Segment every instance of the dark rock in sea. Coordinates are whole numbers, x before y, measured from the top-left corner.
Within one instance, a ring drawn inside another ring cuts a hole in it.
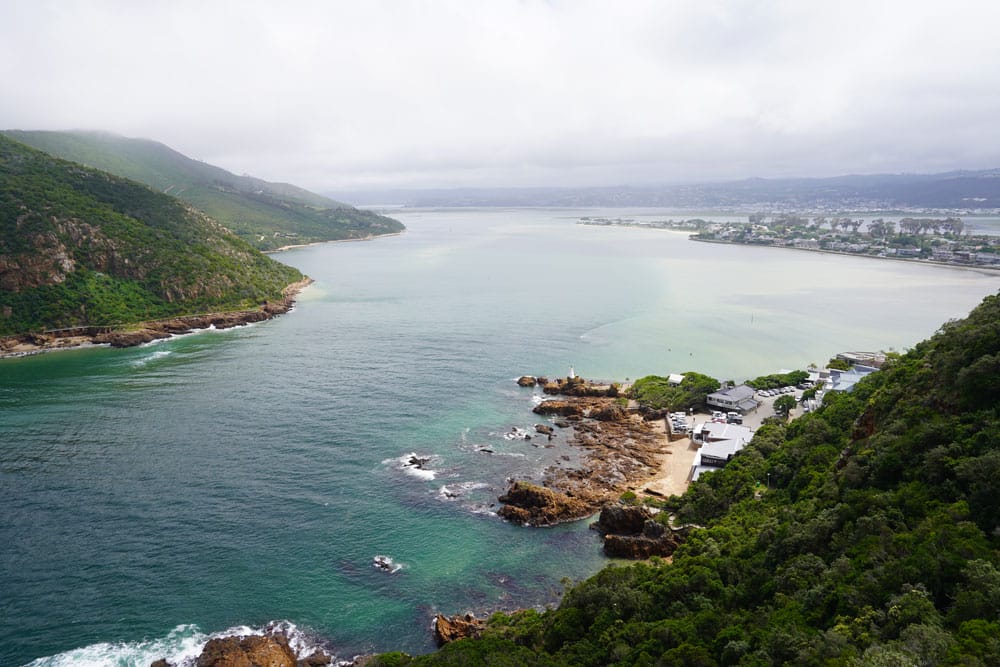
[[[472,613],[468,613],[463,616],[456,616],[450,617],[439,614],[434,617],[434,632],[436,641],[439,647],[450,642],[465,638],[478,638],[485,627],[485,620],[477,619]]]
[[[197,667],[296,667],[296,657],[284,635],[277,634],[264,636],[254,635],[240,637],[234,636],[213,639],[208,642],[196,662]]]
[[[569,421],[565,420],[557,420],[554,425],[562,429],[569,428],[571,425]]]
[[[547,425],[541,424],[536,424],[534,428],[538,433],[551,436],[554,432],[553,427]]]
[[[423,466],[431,460],[429,457],[419,457],[415,455],[411,455],[408,459],[405,465],[413,467],[417,469],[423,469]]]
[[[537,383],[536,377],[530,376],[522,376],[517,380],[517,384],[522,387],[534,387]]]
[[[151,663],[150,667],[175,667],[165,659],[160,659]]]
[[[504,495],[499,497],[499,501],[505,505],[497,512],[499,516],[513,523],[546,526],[587,516],[590,512],[590,506],[581,500],[553,490],[516,480]]]
[[[493,454],[494,450],[487,448],[483,447],[478,450],[480,452],[488,454]]]

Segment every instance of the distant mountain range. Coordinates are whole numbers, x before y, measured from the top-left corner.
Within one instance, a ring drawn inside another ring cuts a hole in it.
[[[363,192],[340,193],[360,205],[391,204],[432,207],[495,206],[592,207],[739,208],[794,210],[832,209],[839,210],[863,210],[953,209],[957,210],[1000,209],[1000,169],[961,171],[924,175],[854,175],[826,178],[768,179],[756,178],[727,182],[678,185],[569,188],[481,188]]]
[[[206,213],[258,249],[271,250],[288,245],[325,241],[362,238],[400,232],[405,227],[396,220],[354,207],[286,183],[273,183],[248,176],[238,176],[218,167],[189,158],[161,143],[100,132],[9,131],[3,132],[9,137],[55,156],[137,181],[187,202]]]

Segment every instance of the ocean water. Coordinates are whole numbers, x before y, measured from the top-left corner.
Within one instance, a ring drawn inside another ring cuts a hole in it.
[[[519,374],[565,375],[571,365],[585,377],[617,380],[695,369],[729,380],[822,362],[841,350],[905,349],[1000,288],[1000,275],[890,261],[692,242],[672,231],[576,225],[580,215],[622,215],[618,210],[394,210],[410,231],[394,238],[300,248],[277,256],[317,279],[292,312],[273,321],[234,330],[204,332],[127,350],[92,348],[0,361],[0,658],[2,665],[146,665],[155,658],[190,658],[211,634],[289,622],[302,642],[322,645],[342,657],[369,650],[428,651],[432,614],[544,605],[556,600],[566,580],[581,580],[605,564],[596,535],[582,522],[546,529],[516,528],[496,519],[494,502],[510,477],[535,477],[549,464],[567,465],[562,448],[508,436],[512,428],[532,429],[537,392],[513,384]],[[388,555],[400,569],[391,574],[371,566],[374,555]],[[628,217],[662,219],[665,212],[631,210]],[[407,464],[412,454],[429,460],[420,468]]]

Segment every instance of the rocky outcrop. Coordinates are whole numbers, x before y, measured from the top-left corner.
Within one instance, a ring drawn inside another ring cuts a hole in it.
[[[197,667],[296,667],[296,657],[284,635],[268,635],[233,636],[213,639],[208,642],[196,662]]]
[[[485,620],[477,619],[472,613],[468,613],[463,616],[456,616],[450,617],[439,614],[435,616],[433,624],[435,639],[439,647],[462,638],[478,638],[485,627]]]
[[[321,651],[317,651],[310,655],[297,661],[297,667],[325,667],[333,663],[333,658],[329,655]]]
[[[601,511],[598,521],[593,524],[593,528],[604,534],[614,533],[621,534],[637,534],[642,532],[645,522],[653,516],[651,511],[646,506],[629,506],[618,504],[605,506]]]
[[[655,556],[666,557],[671,555],[687,536],[688,527],[674,529],[654,519],[652,511],[643,506],[627,506],[616,504],[602,509],[599,519],[592,527],[601,532],[604,538],[604,550],[607,556],[634,559],[645,559]]]
[[[504,495],[499,497],[499,501],[505,505],[497,512],[499,516],[514,523],[537,526],[547,526],[584,517],[592,513],[593,507],[587,502],[558,491],[516,480]]]
[[[616,403],[608,403],[590,411],[588,416],[599,421],[610,421],[619,422],[627,419],[628,415],[624,408]]]
[[[573,415],[581,417],[584,413],[584,406],[579,403],[565,400],[546,400],[536,406],[532,409],[536,414],[547,415],[556,415],[565,417]]]
[[[537,383],[537,379],[533,376],[522,376],[517,380],[517,384],[522,387],[534,387]]]
[[[672,555],[683,540],[683,536],[654,520],[650,519],[645,522],[641,533],[634,535],[607,534],[604,539],[604,551],[608,556],[635,559],[645,559],[654,556],[666,557]]]
[[[563,395],[577,397],[617,397],[619,393],[619,387],[617,383],[606,384],[589,381],[579,377],[559,378],[542,384],[544,393],[552,395]]]
[[[551,437],[554,433],[553,427],[547,425],[541,424],[536,424],[534,427],[537,433],[543,434]]]

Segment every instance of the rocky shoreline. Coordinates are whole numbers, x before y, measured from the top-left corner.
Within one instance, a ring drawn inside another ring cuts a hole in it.
[[[267,320],[289,311],[294,305],[297,295],[314,280],[307,278],[289,285],[284,289],[280,300],[265,302],[255,309],[185,316],[141,323],[127,328],[95,327],[83,327],[59,332],[43,333],[29,333],[0,338],[0,358],[26,356],[57,350],[96,345],[109,345],[113,347],[130,347],[198,330],[211,328],[226,329]]]
[[[541,486],[516,480],[499,500],[503,505],[499,512],[500,516],[515,523],[536,526],[546,526],[587,517],[618,501],[622,494],[656,475],[660,468],[660,457],[666,453],[667,438],[664,432],[640,414],[638,408],[622,395],[620,385],[594,383],[577,377],[553,380],[524,376],[517,381],[521,387],[541,386],[544,392],[554,397],[541,402],[534,409],[534,413],[557,418],[553,421],[557,427],[573,429],[567,444],[584,451],[581,467],[573,469],[551,466],[544,471]]]

